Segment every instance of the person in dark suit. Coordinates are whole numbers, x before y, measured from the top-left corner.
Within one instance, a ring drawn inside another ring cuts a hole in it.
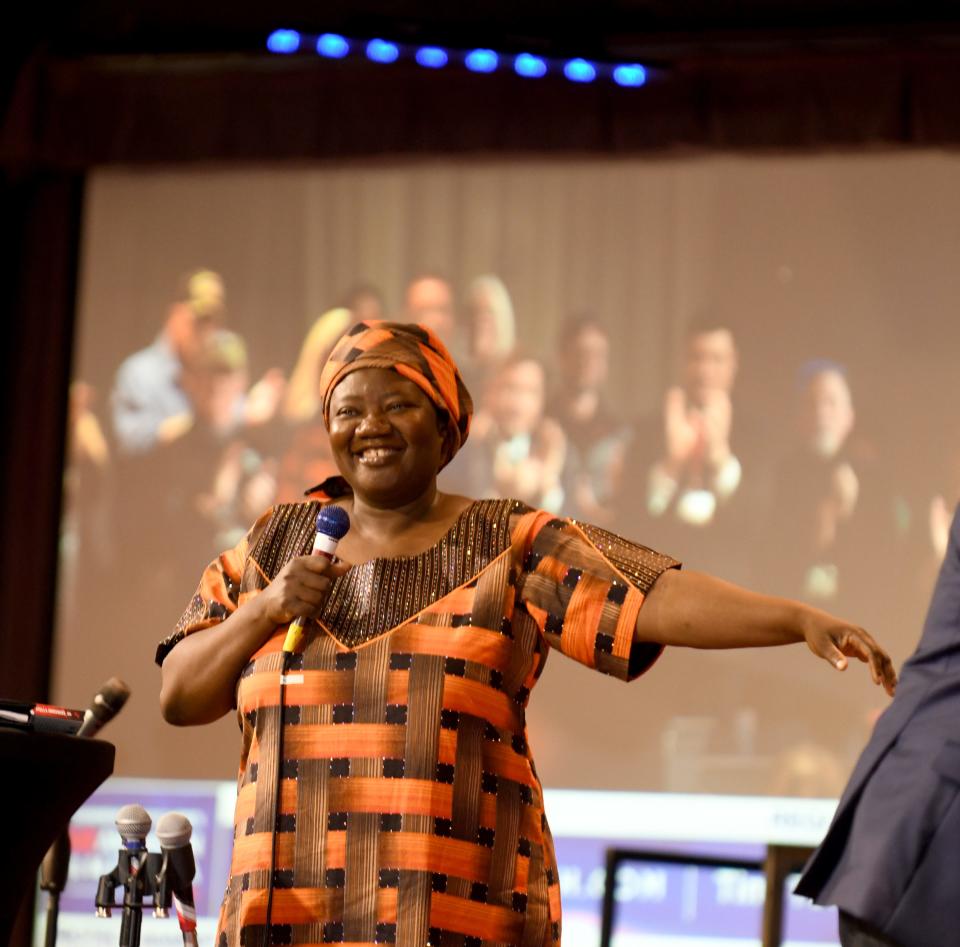
[[[844,947],[891,945],[898,947],[945,947],[960,943],[960,506],[953,515],[945,559],[941,567],[919,645],[903,667],[895,699],[880,718],[846,788],[825,839],[809,861],[795,892],[840,909],[840,938]]]

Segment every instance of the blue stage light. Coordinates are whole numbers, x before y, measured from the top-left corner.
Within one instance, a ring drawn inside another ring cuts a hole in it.
[[[464,61],[467,68],[472,71],[482,73],[490,73],[496,70],[498,63],[498,58],[497,53],[492,50],[483,48],[473,50],[467,54]]]
[[[623,64],[617,66],[613,72],[614,81],[621,86],[630,87],[639,87],[645,84],[646,80],[646,70],[642,65],[636,64]]]
[[[538,78],[544,76],[547,71],[547,66],[545,62],[542,58],[526,53],[522,53],[517,55],[514,61],[514,68],[517,74],[524,77],[533,78]]]
[[[373,61],[381,63],[391,63],[397,60],[399,53],[399,49],[395,44],[379,39],[371,39],[366,47],[366,56]]]
[[[428,68],[442,68],[448,63],[448,55],[443,49],[436,47],[421,47],[417,52],[415,57],[418,64]]]
[[[342,36],[338,34],[328,33],[324,33],[318,37],[316,44],[316,50],[320,55],[331,58],[343,58],[349,53],[350,49],[349,42]]]
[[[575,82],[586,83],[594,81],[597,75],[596,68],[589,62],[581,58],[575,58],[565,63],[563,70],[566,77],[570,80]]]
[[[279,29],[272,32],[267,39],[267,47],[271,52],[283,54],[295,53],[299,49],[300,43],[300,35],[297,31],[288,29]]]

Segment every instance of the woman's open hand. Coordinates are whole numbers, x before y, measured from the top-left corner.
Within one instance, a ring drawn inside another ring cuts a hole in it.
[[[849,658],[856,658],[868,664],[873,682],[883,687],[890,696],[894,695],[897,682],[897,676],[890,657],[864,629],[847,623],[819,610],[809,609],[805,615],[804,628],[804,638],[811,651],[816,655],[826,660],[839,670],[845,670]]]

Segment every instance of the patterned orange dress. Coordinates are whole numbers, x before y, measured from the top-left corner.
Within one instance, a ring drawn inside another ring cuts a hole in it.
[[[375,560],[356,566],[336,581],[320,619],[290,667],[280,706],[283,626],[254,654],[238,682],[236,697],[242,737],[232,865],[219,920],[217,945],[320,944],[485,947],[543,947],[560,942],[561,916],[556,864],[541,789],[525,734],[525,708],[551,646],[586,665],[626,680],[638,676],[656,660],[662,648],[633,641],[638,610],[655,579],[676,561],[606,532],[504,499],[472,502],[435,546],[417,556]],[[216,623],[265,587],[290,557],[310,552],[319,502],[280,505],[261,518],[242,542],[210,565],[176,630],[158,649],[158,662],[185,635]],[[282,760],[278,767],[278,739],[282,725]]]

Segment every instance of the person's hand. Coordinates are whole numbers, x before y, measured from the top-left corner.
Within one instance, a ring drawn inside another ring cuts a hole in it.
[[[244,423],[250,426],[262,425],[271,420],[277,412],[286,387],[286,380],[281,370],[277,368],[269,369],[247,392],[244,407]]]
[[[291,559],[257,598],[264,615],[275,626],[284,625],[299,616],[314,617],[322,610],[334,581],[349,570],[350,564],[340,561],[332,562],[324,556],[305,555]]]
[[[730,437],[732,425],[732,403],[728,392],[720,389],[711,389],[704,394],[701,418],[701,429],[704,440],[707,463],[715,470],[720,469],[731,457]]]
[[[803,633],[807,645],[812,652],[830,663],[838,670],[845,670],[851,657],[867,663],[874,683],[882,686],[891,697],[895,694],[897,676],[890,657],[864,629],[850,624],[818,610],[810,608],[804,610]]]
[[[685,392],[679,387],[671,387],[666,394],[664,404],[664,425],[667,472],[674,477],[688,463],[696,449],[701,437],[701,432],[697,424],[693,422],[688,406]]]
[[[931,543],[938,560],[942,560],[945,556],[948,544],[952,514],[943,495],[936,495],[931,502],[929,512],[929,533]]]

